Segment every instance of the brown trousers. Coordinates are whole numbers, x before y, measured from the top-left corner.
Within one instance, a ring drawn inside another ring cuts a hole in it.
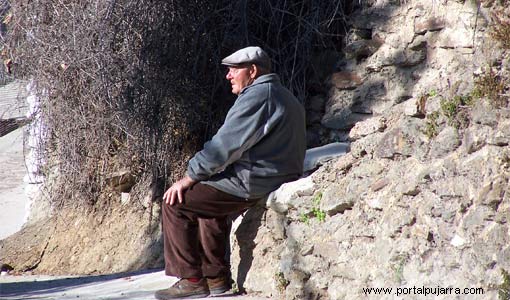
[[[240,213],[257,203],[259,199],[244,199],[225,193],[205,184],[198,183],[185,192],[183,204],[178,203],[171,206],[163,202],[163,226],[165,269],[166,275],[182,278],[188,278],[215,277],[229,274],[230,267],[226,257],[230,231],[228,216]]]

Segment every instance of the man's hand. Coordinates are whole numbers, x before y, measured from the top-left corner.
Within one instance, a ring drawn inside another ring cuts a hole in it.
[[[172,205],[176,203],[176,199],[177,200],[181,203],[183,202],[184,196],[183,198],[184,191],[192,186],[197,182],[188,176],[185,176],[185,177],[176,182],[167,190],[163,196],[163,200],[164,200],[166,204]]]

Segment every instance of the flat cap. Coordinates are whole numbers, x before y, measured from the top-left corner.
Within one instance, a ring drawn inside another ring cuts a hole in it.
[[[271,70],[271,60],[267,54],[264,50],[257,46],[251,46],[239,50],[228,56],[223,59],[221,63],[228,66],[238,66],[244,64],[250,63],[251,64],[255,64],[266,69]]]

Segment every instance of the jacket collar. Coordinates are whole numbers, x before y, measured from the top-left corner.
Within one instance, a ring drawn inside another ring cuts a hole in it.
[[[243,94],[245,91],[247,89],[256,85],[266,83],[280,83],[280,79],[278,75],[275,73],[271,73],[263,75],[262,75],[255,79],[253,83],[250,85],[242,89],[239,95]]]

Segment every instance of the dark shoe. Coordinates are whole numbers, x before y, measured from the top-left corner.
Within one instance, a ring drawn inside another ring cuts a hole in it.
[[[211,278],[207,278],[207,283],[211,295],[215,295],[224,293],[229,290],[231,289],[231,285],[230,278],[226,276],[219,276],[221,277]]]
[[[202,278],[196,284],[186,279],[182,279],[177,282],[169,288],[167,289],[156,291],[155,296],[158,300],[177,299],[190,299],[206,297],[210,294],[206,279]]]

